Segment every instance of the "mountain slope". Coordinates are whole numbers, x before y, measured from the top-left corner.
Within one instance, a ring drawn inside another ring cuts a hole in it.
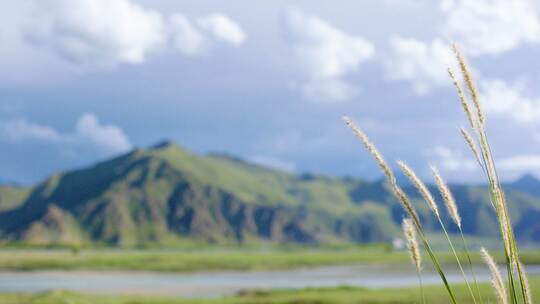
[[[515,190],[535,196],[540,197],[540,182],[537,178],[530,174],[527,174],[513,182],[505,184],[504,187],[507,189]]]
[[[199,157],[173,144],[163,144],[151,149],[140,150],[100,163],[93,167],[55,175],[35,187],[21,207],[0,214],[0,226],[4,239],[41,243],[98,242],[128,246],[152,243],[166,244],[185,241],[220,242],[248,242],[253,241],[288,242],[312,242],[336,239],[359,241],[388,240],[396,232],[388,210],[372,203],[357,208],[348,197],[349,185],[338,179],[318,177],[306,180],[291,175],[223,157]],[[371,225],[369,230],[358,233],[362,217]]]
[[[166,142],[149,149],[137,149],[127,154],[99,163],[92,167],[56,174],[30,190],[25,200],[16,208],[7,209],[0,213],[0,236],[7,241],[21,241],[40,244],[98,243],[122,246],[170,245],[186,242],[221,243],[289,242],[306,243],[333,242],[374,242],[387,241],[399,234],[399,225],[403,215],[400,205],[394,200],[385,183],[311,175],[298,176],[254,165],[235,158],[214,155],[198,156],[176,145]],[[483,187],[453,186],[463,218],[465,233],[496,237],[494,217],[487,193]],[[523,224],[540,218],[540,200],[533,195],[512,190],[506,194],[511,204],[510,209],[518,234],[530,239],[538,239],[536,225]],[[439,229],[426,206],[409,185],[405,190],[410,193],[426,226],[435,232]]]
[[[0,187],[0,211],[10,210],[17,207],[23,203],[30,190],[29,188],[22,187],[18,186],[1,184]]]

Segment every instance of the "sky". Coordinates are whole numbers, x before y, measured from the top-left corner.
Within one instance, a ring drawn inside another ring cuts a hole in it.
[[[460,182],[480,181],[482,177],[458,130],[467,123],[446,70],[457,66],[450,47],[454,42],[466,55],[473,71],[487,116],[487,128],[502,179],[512,180],[528,172],[540,176],[540,87],[536,85],[540,79],[540,2],[527,0],[475,0],[287,1],[209,0],[187,1],[159,0],[39,0],[17,1],[0,0],[0,180],[29,184],[37,182],[56,172],[87,166],[138,147],[148,147],[166,138],[196,153],[223,153],[241,157],[255,163],[296,173],[310,172],[333,175],[378,178],[380,174],[375,164],[341,119],[349,115],[369,136],[389,161],[405,160],[422,176],[429,178],[429,164],[436,165],[448,180]]]

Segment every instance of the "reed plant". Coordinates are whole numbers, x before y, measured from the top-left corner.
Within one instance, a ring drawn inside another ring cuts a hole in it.
[[[505,258],[506,278],[503,277],[493,259],[485,249],[481,248],[481,254],[491,273],[494,290],[498,303],[505,304],[510,303],[515,304],[519,303],[532,304],[533,300],[524,267],[520,260],[519,253],[508,210],[507,202],[500,183],[486,129],[486,117],[482,109],[478,91],[468,65],[464,57],[457,47],[453,45],[453,49],[463,80],[459,81],[452,70],[447,70],[467,119],[469,128],[459,128],[462,135],[486,179],[491,203],[494,209],[497,220]],[[361,141],[380,167],[393,193],[404,209],[406,217],[403,223],[403,228],[412,262],[415,267],[419,277],[421,292],[422,290],[420,250],[418,248],[418,237],[426,253],[442,281],[452,303],[457,304],[454,290],[448,281],[446,273],[431,246],[421,221],[409,197],[397,182],[394,172],[380,152],[364,132],[351,119],[344,117],[345,123]],[[482,299],[467,243],[462,228],[462,223],[455,199],[450,189],[437,169],[432,166],[432,172],[435,183],[453,224],[458,228],[468,264],[468,271],[473,278],[475,290],[471,287],[468,277],[442,218],[436,201],[428,188],[408,165],[402,161],[398,161],[398,165],[402,171],[409,179],[434,215],[442,229],[469,292],[472,303],[489,303]]]
[[[411,220],[412,219],[404,218],[402,224],[403,232],[406,238],[407,246],[410,256],[412,264],[414,265],[417,273],[420,287],[422,303],[425,303],[425,298],[424,294],[421,274],[422,270],[422,261],[419,247],[417,239],[416,231]]]

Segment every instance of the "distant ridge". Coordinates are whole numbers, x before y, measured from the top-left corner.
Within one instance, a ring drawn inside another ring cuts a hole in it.
[[[163,140],[152,146],[151,147],[150,149],[156,149],[154,150],[161,149],[165,149],[171,147],[175,145],[171,140]]]
[[[139,148],[130,152],[85,168],[53,175],[41,183],[31,188],[0,187],[0,239],[6,242],[14,241],[36,244],[65,244],[84,243],[126,246],[171,245],[189,243],[245,244],[262,243],[340,243],[387,242],[400,235],[399,224],[403,216],[400,205],[396,202],[383,181],[371,182],[363,179],[330,177],[313,174],[297,175],[252,164],[235,156],[214,155],[200,156],[169,141],[163,141],[149,148]],[[505,185],[517,234],[523,240],[539,240],[540,225],[535,225],[540,219],[540,192],[538,179],[525,177],[515,182]],[[465,233],[488,237],[496,236],[493,212],[485,187],[458,185],[452,187],[460,208]],[[410,186],[403,186],[413,199],[428,230],[438,232],[438,226],[422,201]],[[456,228],[449,225],[451,232]]]
[[[540,180],[533,175],[531,174],[526,174],[521,177],[513,182],[506,184],[507,188],[516,190],[536,196],[540,196]]]

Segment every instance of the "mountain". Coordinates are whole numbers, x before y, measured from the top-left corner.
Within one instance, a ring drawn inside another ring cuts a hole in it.
[[[25,198],[28,195],[30,188],[23,187],[10,184],[0,184],[0,211],[12,209],[17,207],[23,202]]]
[[[19,241],[36,244],[63,244],[86,243],[127,246],[168,245],[186,243],[282,243],[286,242],[303,243],[369,242],[388,241],[399,234],[399,225],[404,214],[383,181],[372,182],[359,179],[322,176],[311,174],[296,175],[255,165],[233,157],[221,155],[199,156],[169,142],[164,142],[151,148],[135,150],[87,168],[56,174],[30,189],[0,189],[0,238],[6,241]],[[496,236],[493,211],[485,188],[479,186],[453,185],[461,212],[465,232],[481,236]],[[531,222],[540,218],[540,197],[511,189],[507,194],[518,236],[526,236],[525,240],[537,240],[539,230]],[[410,193],[426,226],[437,233],[438,228],[429,211],[413,189],[409,185],[405,190]]]
[[[526,193],[536,196],[540,197],[540,181],[534,176],[530,174],[526,174],[512,183],[508,183],[504,185],[506,189],[510,189],[515,190]]]

